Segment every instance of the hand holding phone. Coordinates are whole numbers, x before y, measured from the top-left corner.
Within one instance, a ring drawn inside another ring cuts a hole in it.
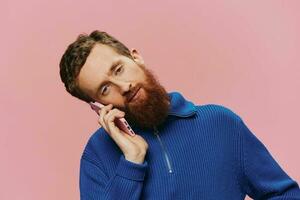
[[[120,118],[115,118],[115,120],[114,121],[116,126],[123,131],[128,134],[134,136],[135,134],[133,130],[125,119],[124,117]],[[99,115],[99,111],[104,107],[104,105],[97,102],[91,102],[89,103],[92,109]]]
[[[139,135],[134,133],[132,129],[124,118],[124,112],[122,112],[117,109],[113,110],[111,105],[105,106],[101,104],[97,103],[89,103],[92,109],[100,116],[99,119],[107,132],[110,136],[116,143],[119,147],[123,153],[125,157],[125,159],[135,163],[143,163],[145,158],[146,153],[148,148],[148,145],[144,138]],[[104,116],[110,115],[108,118]],[[100,109],[102,109],[100,113]]]

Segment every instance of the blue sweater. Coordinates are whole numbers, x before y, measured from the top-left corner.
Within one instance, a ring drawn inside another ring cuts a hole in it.
[[[148,149],[144,163],[139,164],[126,160],[120,149],[103,128],[99,128],[89,139],[81,157],[80,168],[80,194],[81,200],[115,200],[119,199],[126,200],[237,200],[244,199],[246,194],[254,199],[287,200],[300,200],[300,190],[297,182],[287,175],[271,155],[261,141],[253,134],[240,117],[231,110],[221,105],[213,104],[197,105],[187,100],[178,92],[168,93],[171,98],[171,104],[168,116],[165,122],[162,126],[155,127],[151,130],[142,130],[135,126],[131,125],[136,133],[141,135],[148,142]]]

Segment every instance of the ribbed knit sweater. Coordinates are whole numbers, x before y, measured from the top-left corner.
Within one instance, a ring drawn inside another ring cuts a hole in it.
[[[197,105],[187,100],[178,92],[169,92],[171,102],[168,116],[163,124],[152,129],[141,129],[133,124],[131,125],[135,132],[143,137],[148,144],[148,148],[144,163],[140,164],[126,160],[122,152],[113,140],[102,127],[92,134],[86,145],[81,158],[80,167],[80,178],[79,182],[81,200],[139,200],[242,200],[247,195],[254,199],[287,200],[300,200],[300,190],[297,182],[287,175],[260,140],[256,137],[237,114],[225,106],[214,104]]]

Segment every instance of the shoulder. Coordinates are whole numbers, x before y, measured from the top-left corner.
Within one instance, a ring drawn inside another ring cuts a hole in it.
[[[106,147],[111,145],[112,141],[105,131],[104,128],[100,127],[89,136],[91,137],[88,138],[83,150],[82,157],[89,158],[94,158],[99,159],[100,157],[100,153],[103,153],[103,149],[107,148]]]
[[[241,121],[241,117],[238,115],[236,111],[229,107],[224,105],[211,103],[209,104],[197,105],[196,108],[198,117],[200,118],[204,118],[206,120],[212,120],[220,122],[233,122],[235,123]]]

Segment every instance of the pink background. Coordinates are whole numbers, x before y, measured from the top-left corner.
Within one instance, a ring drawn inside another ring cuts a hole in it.
[[[168,91],[178,90],[187,98],[198,104],[216,103],[227,106],[243,118],[254,133],[260,138],[283,168],[294,180],[300,181],[300,161],[299,157],[300,69],[299,53],[300,49],[300,30],[299,26],[300,14],[300,1],[295,0],[283,1],[276,0],[268,1],[255,0],[205,1],[194,0],[182,1],[153,1],[149,2],[133,1],[70,1],[64,0],[56,1],[32,0],[16,2],[5,0],[1,2],[0,14],[1,30],[0,44],[1,88],[0,109],[1,113],[0,146],[0,196],[0,200],[41,199],[45,200],[62,199],[79,199],[79,162],[82,151],[89,137],[98,127],[97,118],[88,105],[69,95],[65,90],[59,76],[59,61],[68,44],[74,41],[79,33],[88,33],[96,29],[106,31],[122,41],[131,48],[137,48],[142,55],[148,67],[154,71]]]

